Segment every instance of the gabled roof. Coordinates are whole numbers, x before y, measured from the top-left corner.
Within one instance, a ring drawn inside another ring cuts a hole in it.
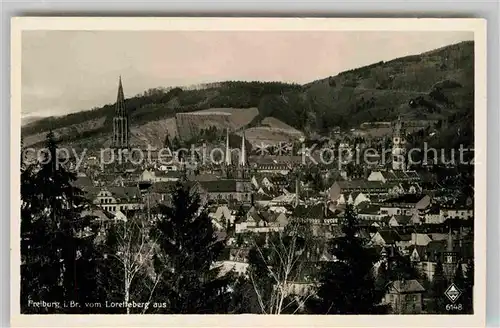
[[[383,203],[390,204],[395,204],[393,203],[402,204],[416,204],[421,200],[427,195],[421,194],[406,194],[397,197],[388,199],[384,201],[383,202]]]
[[[379,230],[378,232],[381,237],[382,237],[386,244],[389,244],[401,241],[401,237],[400,236],[396,231],[392,230]]]
[[[402,171],[396,171],[398,170],[392,172],[392,173],[395,177],[396,179],[401,180],[407,179],[407,175]]]
[[[392,217],[396,220],[398,224],[404,225],[408,225],[411,222],[412,216],[404,215],[393,215]]]
[[[155,172],[155,176],[158,177],[179,178],[182,176],[182,172],[180,171],[162,171],[158,170],[156,171]]]
[[[288,182],[287,178],[283,176],[274,175],[269,177],[268,176],[269,181],[273,184],[278,185],[284,185],[288,183]]]
[[[113,196],[119,200],[126,201],[138,201],[142,198],[141,197],[140,189],[137,187],[126,186],[122,187],[118,186],[114,186],[106,188],[112,193]]]
[[[188,176],[189,181],[190,180],[193,181],[201,181],[199,182],[206,181],[215,181],[219,179],[219,177],[213,174],[209,174],[208,173],[204,174],[194,175]]]
[[[387,189],[387,187],[383,182],[377,181],[354,180],[347,181],[343,180],[342,180],[338,181],[337,182],[341,189],[373,189]]]
[[[161,194],[166,193],[171,193],[176,183],[175,181],[164,181],[160,182],[157,182],[153,184],[152,183],[151,190],[152,192],[161,193]]]
[[[426,253],[426,246],[416,245],[411,245],[409,248],[410,255],[411,254],[416,250],[420,258],[422,259],[426,256],[425,251]]]
[[[371,214],[376,215],[374,214],[379,214],[380,210],[380,206],[367,203],[365,205],[364,202],[362,206],[358,206],[358,214]]]
[[[80,176],[74,181],[73,181],[72,185],[83,190],[90,187],[93,187],[94,185],[93,181],[88,177],[86,176]]]
[[[318,204],[316,205],[300,205],[293,209],[292,212],[292,217],[298,218],[309,219],[319,219],[324,218],[324,205],[322,204]]]
[[[430,253],[434,252],[437,253],[441,253],[446,251],[447,241],[448,240],[444,239],[442,240],[433,240],[428,243],[426,247],[426,252],[430,252]]]
[[[236,192],[237,190],[236,184],[236,180],[230,179],[220,179],[222,180],[208,181],[199,181],[200,185],[208,192]]]
[[[403,281],[399,280],[393,281],[391,283],[391,289],[399,293],[418,293],[423,292],[426,290],[425,289],[417,280],[413,279],[411,280],[407,280]]]

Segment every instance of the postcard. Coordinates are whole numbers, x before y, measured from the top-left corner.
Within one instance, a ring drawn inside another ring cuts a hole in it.
[[[481,19],[275,18],[16,17],[12,19],[11,152],[11,317],[15,327],[289,326],[476,327],[485,325],[486,255],[486,21]]]

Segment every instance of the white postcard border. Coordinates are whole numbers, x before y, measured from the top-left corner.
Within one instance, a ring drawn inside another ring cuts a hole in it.
[[[382,327],[396,326],[412,327],[419,326],[477,327],[485,325],[486,297],[486,192],[487,188],[486,177],[487,113],[486,100],[486,21],[482,19],[440,18],[230,18],[205,18],[87,17],[18,17],[11,20],[11,178],[10,182],[11,194],[11,324],[15,327],[157,327],[161,326],[184,327],[198,326],[207,327],[266,327],[285,326],[289,327],[330,326],[355,327],[361,326]],[[155,30],[212,31],[237,30],[258,31],[281,30],[285,31],[320,30],[359,31],[474,31],[475,57],[475,145],[476,153],[475,176],[475,243],[474,248],[475,264],[474,315],[382,315],[378,316],[356,315],[326,315],[322,316],[312,315],[277,316],[255,315],[53,315],[21,315],[19,302],[20,268],[20,179],[19,174],[20,158],[21,94],[21,36],[23,30],[129,30],[142,31]]]

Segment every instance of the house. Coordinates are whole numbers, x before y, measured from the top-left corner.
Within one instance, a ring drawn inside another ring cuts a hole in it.
[[[369,181],[379,181],[384,183],[391,182],[417,182],[421,181],[420,175],[414,171],[398,171],[388,170],[384,171],[380,170],[376,170],[371,172],[367,179]]]
[[[131,210],[135,210],[140,209],[144,207],[142,196],[138,187],[130,186],[113,186],[109,187],[102,187],[98,190],[97,194],[93,200],[93,203],[98,206],[109,212],[114,213],[118,211],[125,212]]]
[[[253,232],[262,233],[274,231],[283,231],[285,227],[288,223],[288,219],[286,213],[273,213],[264,211],[260,211],[253,207],[247,212],[246,217],[242,221],[235,224],[235,233],[242,233],[250,231]]]
[[[392,227],[401,226],[406,226],[411,225],[413,224],[412,220],[412,216],[408,215],[392,215],[388,222],[388,225]]]
[[[380,230],[375,233],[371,240],[371,244],[381,246],[391,245],[395,245],[400,242],[402,241],[401,236],[395,231],[391,229],[387,229],[389,230]]]
[[[423,246],[427,246],[432,240],[432,239],[428,234],[422,233],[412,233],[411,236],[411,243],[412,245]]]
[[[154,183],[155,182],[162,182],[177,181],[181,178],[182,174],[180,171],[168,171],[152,170],[146,169],[141,173],[139,177],[140,181],[146,181]]]
[[[411,245],[409,248],[410,260],[415,263],[418,263],[425,259],[425,256],[426,246],[416,245]]]
[[[411,280],[399,280],[390,282],[388,291],[384,298],[383,303],[390,306],[390,312],[393,314],[417,314],[422,313],[423,297],[422,298],[425,289],[417,280],[413,279]]]
[[[419,215],[424,212],[430,205],[431,198],[427,195],[417,194],[406,194],[401,196],[393,198],[388,199],[382,202],[380,212],[382,214],[391,216],[396,215],[411,215],[415,214]]]
[[[229,222],[229,224],[233,224],[235,220],[235,216],[232,212],[228,207],[227,205],[223,205],[217,207],[215,212],[211,212],[209,215],[210,217],[221,224],[225,227]]]
[[[207,200],[216,201],[230,201],[247,202],[251,202],[253,189],[250,180],[228,179],[219,179],[221,180],[209,181],[199,181],[198,183],[203,191],[203,194],[206,196]]]
[[[333,211],[331,210],[323,204],[319,203],[314,205],[299,205],[293,208],[292,212],[290,216],[292,220],[297,221],[307,222],[313,224],[334,224],[338,223],[339,218],[338,216],[340,212],[334,209]]]
[[[288,193],[281,195],[272,199],[268,204],[270,206],[291,206],[297,204],[301,204],[300,199],[298,199],[298,195],[294,193]]]
[[[290,171],[291,169],[289,164],[283,163],[258,163],[254,165],[254,170],[259,173],[269,173],[287,175]]]
[[[424,222],[427,224],[440,224],[444,222],[442,215],[441,217],[441,213],[440,206],[437,204],[433,204],[425,211],[424,212]]]
[[[76,180],[75,179],[72,183],[73,186],[83,190],[94,187],[94,184],[91,178],[87,176],[85,176],[79,175]]]
[[[162,204],[169,204],[171,200],[172,191],[176,184],[176,182],[170,181],[162,181],[153,183],[149,189],[149,201],[151,206],[161,203]]]
[[[263,185],[269,189],[282,189],[287,187],[288,185],[288,180],[285,176],[281,175],[271,175],[273,176],[264,177],[262,180],[262,185]]]
[[[352,180],[344,181],[340,180],[333,183],[328,192],[329,194],[329,198],[331,201],[335,201],[339,198],[341,194],[349,194],[354,192],[358,192],[362,193],[368,197],[375,195],[387,195],[397,193],[397,191],[393,189],[392,185],[385,184],[379,181]]]
[[[376,222],[378,223],[383,222],[382,221],[385,216],[380,213],[380,205],[371,204],[367,203],[362,203],[358,205],[358,209],[357,214],[358,218],[363,221],[368,221],[373,223]]]
[[[362,203],[368,203],[370,202],[370,198],[365,194],[361,192],[353,192],[351,193],[344,193],[340,194],[338,198],[335,200],[333,200],[333,203],[338,206],[343,206],[347,204],[351,204],[355,206],[359,206]]]
[[[471,219],[474,217],[473,208],[472,206],[448,206],[450,207],[445,207],[441,208],[439,213],[440,221],[443,222],[447,219],[449,218],[454,219],[461,219],[466,220]]]
[[[361,192],[351,192],[353,193],[349,194],[348,201],[348,203],[353,205],[356,206],[364,202],[370,202],[370,198],[366,195]]]

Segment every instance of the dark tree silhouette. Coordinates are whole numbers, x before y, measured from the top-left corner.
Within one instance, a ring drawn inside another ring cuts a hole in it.
[[[82,197],[80,190],[72,185],[77,176],[60,164],[63,160],[59,155],[56,138],[52,132],[47,135],[45,156],[36,164],[25,165],[22,169],[21,178],[21,307],[22,313],[55,313],[84,311],[82,307],[66,307],[67,303],[72,302],[98,301],[102,295],[96,295],[97,289],[95,277],[97,266],[97,256],[93,241],[96,232],[91,225],[91,217],[83,215],[83,211],[88,205]],[[59,306],[41,307],[30,306],[30,301],[58,302]]]
[[[336,261],[326,263],[319,277],[319,285],[316,298],[309,303],[309,312],[319,314],[372,314],[383,313],[387,311],[386,307],[380,304],[386,292],[385,288],[376,288],[376,284],[373,270],[374,264],[380,259],[374,249],[369,248],[359,234],[358,220],[354,213],[351,205],[346,207],[345,216],[342,226],[343,235],[333,240],[331,244],[331,254],[335,257]]]
[[[156,228],[153,232],[153,238],[158,241],[159,250],[154,258],[155,273],[159,276],[159,282],[154,295],[155,302],[162,304],[157,310],[162,313],[195,314],[228,313],[231,303],[231,290],[232,276],[222,274],[218,266],[214,265],[221,255],[225,247],[225,240],[219,240],[205,208],[200,207],[200,200],[199,195],[195,193],[183,182],[179,182],[173,191],[171,206],[160,205],[156,213],[157,219]]]

